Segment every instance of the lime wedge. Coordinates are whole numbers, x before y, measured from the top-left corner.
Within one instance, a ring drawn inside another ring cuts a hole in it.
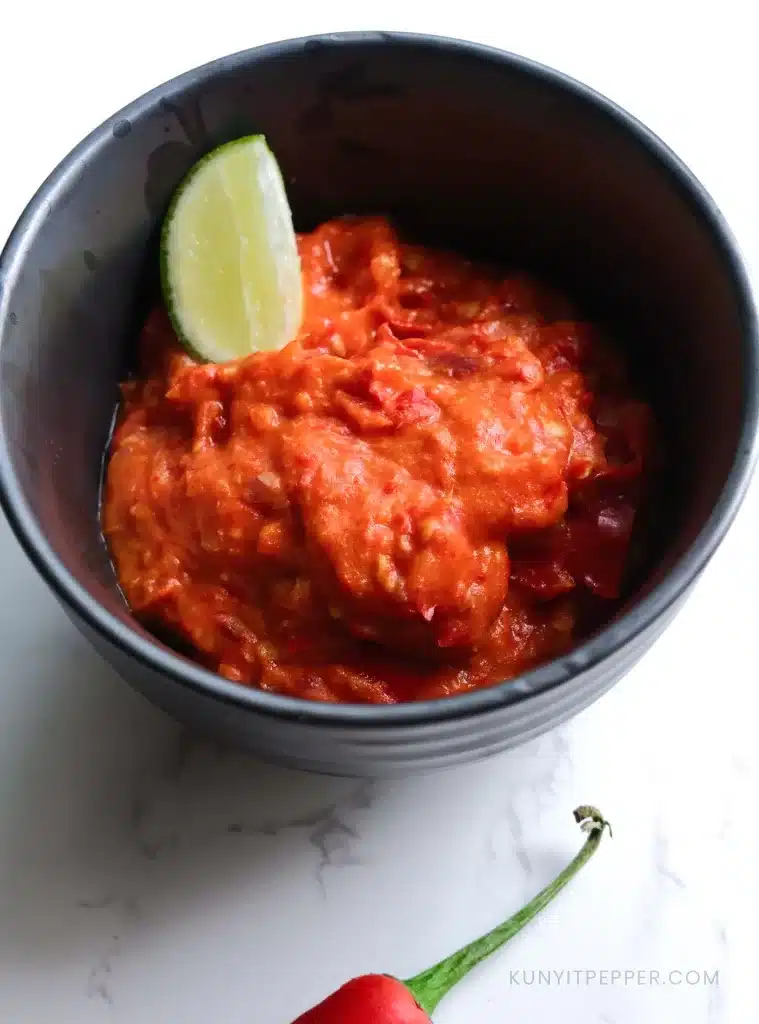
[[[292,218],[280,169],[263,136],[244,137],[214,149],[194,166],[177,190],[163,224],[161,243],[161,276],[165,301],[179,339],[193,355],[206,361],[226,362],[259,350],[280,348],[295,337],[301,322],[303,301],[300,263]]]

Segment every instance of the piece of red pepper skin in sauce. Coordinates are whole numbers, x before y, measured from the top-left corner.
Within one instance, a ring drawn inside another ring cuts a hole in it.
[[[574,811],[574,817],[587,836],[585,843],[574,859],[555,879],[514,915],[485,935],[407,981],[401,981],[387,975],[371,974],[352,979],[318,1005],[297,1018],[294,1024],[431,1024],[431,1015],[448,992],[480,962],[511,939],[551,901],[590,858],[600,844],[603,832],[611,827],[595,807],[584,805]]]

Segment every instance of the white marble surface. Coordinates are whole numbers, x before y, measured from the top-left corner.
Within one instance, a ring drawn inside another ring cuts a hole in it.
[[[22,557],[3,522],[0,529],[0,1021],[36,1024],[208,1024],[283,1024],[351,975],[372,969],[408,976],[490,925],[552,877],[579,845],[570,810],[579,802],[597,802],[614,823],[615,835],[554,907],[441,1005],[439,1024],[560,1021],[564,1024],[744,1024],[757,1016],[749,940],[755,937],[755,874],[759,856],[755,811],[759,766],[751,696],[757,680],[755,607],[759,486],[755,486],[740,518],[679,619],[624,683],[568,726],[511,754],[444,774],[384,784],[322,779],[267,767],[238,754],[195,741],[126,688],[80,640]],[[4,32],[0,101],[4,137],[0,229],[3,237],[37,181],[85,130],[131,97],[183,68],[262,39],[370,24],[471,36],[527,53],[579,76],[629,107],[669,141],[704,179],[728,215],[753,267],[759,256],[759,216],[752,159],[757,79],[752,36],[737,4],[725,3],[701,21],[691,5],[533,4],[529,12],[486,15],[486,5],[471,1],[457,14],[421,9],[412,18],[398,2],[363,15],[337,4],[269,12],[263,24],[254,9],[216,0],[212,12],[185,19],[137,0],[118,32],[107,27],[102,5],[77,0],[43,15],[37,5],[15,5]],[[531,983],[532,971],[573,971],[568,980]]]

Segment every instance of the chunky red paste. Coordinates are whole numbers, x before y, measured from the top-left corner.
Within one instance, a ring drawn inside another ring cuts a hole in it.
[[[460,693],[514,676],[569,649],[618,597],[650,447],[651,417],[646,406],[632,397],[619,356],[588,325],[573,321],[567,305],[532,281],[503,275],[451,254],[402,243],[386,219],[337,219],[299,238],[306,308],[301,332],[286,348],[222,365],[198,364],[179,347],[165,312],[154,311],[141,333],[139,375],[125,384],[105,482],[103,524],[123,591],[136,616],[190,650],[198,662],[246,686],[323,701],[391,703]]]

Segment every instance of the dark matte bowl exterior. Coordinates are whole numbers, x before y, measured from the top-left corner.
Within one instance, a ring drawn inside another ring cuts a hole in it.
[[[0,266],[0,495],[16,537],[77,626],[129,682],[176,717],[281,762],[327,773],[384,776],[434,768],[480,758],[539,735],[587,706],[630,668],[666,626],[721,540],[745,493],[757,443],[757,329],[745,273],[729,234],[709,197],[666,147],[625,113],[574,81],[525,60],[478,46],[432,38],[369,33],[308,39],[268,46],[220,60],[154,90],[96,130],[62,163],[37,193],[8,242]],[[265,133],[280,160],[299,227],[345,212],[387,212],[425,236],[498,256],[561,279],[596,316],[616,325],[658,411],[667,446],[666,488],[658,507],[659,533],[649,576],[638,583],[615,621],[571,654],[509,683],[447,700],[387,708],[321,705],[245,689],[203,670],[160,644],[133,621],[117,587],[98,525],[98,482],[118,388],[155,275],[155,232],[175,186],[196,159],[216,144],[257,130]]]

